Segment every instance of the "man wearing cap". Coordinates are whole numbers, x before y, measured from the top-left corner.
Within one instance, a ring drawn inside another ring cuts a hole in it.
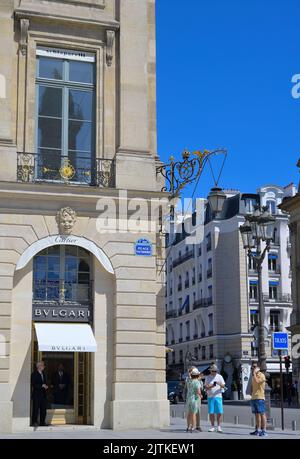
[[[218,372],[218,368],[214,363],[210,368],[210,374],[205,379],[205,387],[207,391],[208,403],[208,411],[210,416],[211,428],[209,429],[210,433],[215,431],[215,415],[217,415],[217,431],[221,433],[222,432],[221,423],[223,411],[223,399],[222,394],[225,387],[225,382],[222,376]]]
[[[266,419],[265,396],[265,387],[266,379],[264,374],[260,370],[256,362],[253,362],[251,367],[252,385],[252,390],[251,405],[252,413],[255,414],[256,420],[256,427],[254,431],[251,435],[263,437],[267,437],[266,426]]]

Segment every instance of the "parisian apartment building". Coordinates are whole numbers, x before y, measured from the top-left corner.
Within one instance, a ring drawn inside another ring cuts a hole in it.
[[[204,371],[212,361],[216,362],[221,372],[228,377],[226,381],[228,389],[226,396],[238,388],[242,399],[245,395],[252,360],[257,360],[257,350],[254,330],[258,322],[258,279],[253,261],[249,259],[242,243],[239,228],[245,221],[245,214],[254,212],[255,206],[267,206],[271,214],[276,218],[273,242],[263,264],[262,282],[265,313],[265,326],[269,332],[266,338],[267,364],[272,388],[278,383],[279,373],[279,359],[272,357],[271,340],[271,333],[275,331],[285,331],[289,327],[292,310],[291,287],[289,215],[278,207],[286,196],[295,196],[296,190],[293,184],[286,187],[272,185],[260,187],[254,195],[233,190],[224,190],[226,196],[221,213],[212,217],[208,201],[202,198],[198,218],[196,211],[178,223],[174,236],[169,239],[167,250],[167,283],[165,295],[166,315],[166,334],[167,344],[172,351],[167,354],[167,380],[180,379],[190,365],[196,365]]]
[[[49,389],[47,393],[47,423],[53,425],[77,424],[116,429],[137,428],[159,428],[169,425],[169,405],[165,373],[165,325],[163,263],[164,257],[164,239],[150,223],[149,201],[162,198],[162,185],[157,178],[156,170],[159,163],[156,145],[156,61],[155,0],[1,0],[0,5],[0,371],[0,432],[27,431],[31,429],[31,376],[37,362],[44,361]],[[68,390],[59,401],[51,387],[59,367],[68,375]],[[129,223],[129,205],[133,209],[141,205],[140,220],[144,222],[142,229],[131,230]]]

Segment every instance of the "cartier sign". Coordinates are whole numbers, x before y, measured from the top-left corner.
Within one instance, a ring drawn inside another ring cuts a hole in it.
[[[49,306],[42,304],[33,304],[33,321],[38,322],[68,322],[87,323],[91,322],[91,310],[90,306],[77,306],[79,305],[71,306],[59,305]]]

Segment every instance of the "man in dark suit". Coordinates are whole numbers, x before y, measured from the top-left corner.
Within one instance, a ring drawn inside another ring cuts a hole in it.
[[[33,402],[32,411],[32,425],[37,428],[38,424],[38,414],[40,419],[40,426],[44,426],[48,425],[45,422],[46,417],[47,401],[46,392],[48,388],[46,377],[44,370],[45,367],[44,362],[38,362],[36,365],[36,370],[32,373],[31,377],[32,397]]]
[[[68,401],[68,395],[70,383],[70,378],[68,374],[64,369],[63,364],[59,364],[57,370],[54,374],[52,380],[53,387],[54,391],[54,403],[57,404],[62,405],[66,405]]]

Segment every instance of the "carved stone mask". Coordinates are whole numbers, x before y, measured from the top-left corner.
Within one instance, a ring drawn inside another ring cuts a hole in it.
[[[73,209],[69,207],[61,208],[57,215],[57,221],[59,228],[60,235],[61,234],[67,234],[67,235],[71,234],[73,228],[76,221],[76,213]]]

